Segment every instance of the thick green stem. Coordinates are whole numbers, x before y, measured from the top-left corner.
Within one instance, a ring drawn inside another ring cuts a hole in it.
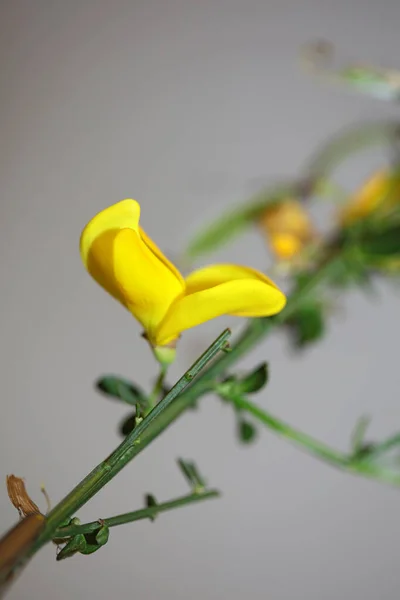
[[[131,512],[100,520],[84,524],[70,526],[58,529],[53,536],[56,538],[65,538],[80,534],[84,534],[91,533],[99,529],[100,526],[114,527],[120,525],[133,522],[147,518],[151,519],[155,517],[160,513],[187,505],[200,502],[207,499],[219,497],[220,493],[216,490],[211,490],[200,493],[192,493],[166,502],[151,506]]]
[[[146,433],[152,424],[157,422],[162,414],[192,381],[208,362],[214,358],[219,351],[225,347],[230,336],[230,330],[225,330],[196,362],[192,366],[173,387],[168,393],[111,454],[88,474],[47,516],[45,529],[33,547],[33,553],[47,542],[52,539],[55,531],[63,521],[70,517],[125,467],[127,463],[131,461],[148,442],[146,442]]]

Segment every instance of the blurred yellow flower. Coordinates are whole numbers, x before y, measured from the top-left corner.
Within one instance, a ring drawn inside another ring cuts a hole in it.
[[[247,267],[227,264],[212,265],[193,272],[185,279],[139,226],[140,206],[135,200],[126,199],[98,213],[83,230],[80,242],[81,257],[89,273],[101,286],[128,309],[144,328],[145,336],[154,348],[174,345],[181,332],[211,319],[225,314],[244,317],[270,316],[281,311],[287,301],[284,295],[271,280],[260,272]]]
[[[349,226],[369,216],[376,211],[386,211],[400,204],[400,180],[399,175],[387,170],[381,170],[372,175],[350,199],[350,200],[341,210],[339,216],[340,223],[344,226]]]
[[[316,235],[309,215],[298,200],[288,199],[266,208],[259,219],[258,223],[261,228],[266,234],[270,248],[276,257],[280,260],[289,261],[301,253],[306,246],[316,238]]]

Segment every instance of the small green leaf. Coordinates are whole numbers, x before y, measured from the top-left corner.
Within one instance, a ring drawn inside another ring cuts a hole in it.
[[[184,459],[178,458],[177,462],[183,474],[192,488],[195,493],[201,493],[206,487],[206,483],[204,479],[198,470],[198,469],[194,462],[185,461]]]
[[[62,549],[58,553],[56,559],[58,561],[71,557],[78,552],[82,552],[86,546],[86,542],[85,538],[83,534],[78,534],[70,539]]]
[[[385,257],[400,257],[400,225],[392,228],[388,228],[382,231],[372,233],[372,232],[360,238],[359,242],[360,250],[365,256],[371,259],[377,259]]]
[[[145,499],[145,501],[146,507],[150,508],[151,507],[156,507],[158,503],[157,502],[155,496],[151,494],[146,494]],[[154,521],[157,515],[155,514],[149,517],[151,521]]]
[[[59,561],[72,556],[77,553],[85,555],[89,555],[94,553],[108,542],[109,536],[109,529],[106,525],[99,523],[99,530],[85,534],[78,534],[69,539],[69,540],[58,554],[56,560]]]
[[[269,375],[267,363],[262,363],[246,376],[242,378],[237,381],[237,391],[240,393],[246,393],[244,394],[254,393],[260,390],[267,384]]]
[[[400,97],[399,79],[394,77],[392,72],[384,69],[380,69],[373,66],[365,65],[367,66],[349,66],[338,73],[338,79],[361,92],[383,100],[398,100]]]
[[[154,495],[152,494],[146,494],[145,499],[145,503],[147,507],[153,507],[158,505],[156,504],[158,504]]]
[[[237,429],[239,440],[243,443],[247,444],[252,442],[256,439],[257,431],[253,424],[249,422],[239,418],[237,425]]]
[[[107,375],[99,379],[96,383],[96,388],[100,391],[107,395],[118,399],[130,405],[134,406],[138,403],[142,406],[147,406],[147,397],[141,388],[130,382],[117,376],[111,375]]]
[[[102,546],[97,543],[95,538],[95,534],[86,534],[85,537],[85,545],[79,552],[80,554],[85,555],[90,555],[94,553],[99,550]]]
[[[100,528],[96,534],[95,538],[96,542],[99,546],[103,546],[104,545],[108,542],[109,536],[109,528],[105,525],[103,524]]]
[[[288,324],[294,344],[298,348],[302,348],[322,338],[325,330],[325,326],[321,302],[309,301],[298,308],[289,321]]]
[[[365,446],[365,437],[366,431],[370,423],[371,419],[369,416],[364,415],[358,420],[356,424],[352,433],[351,440],[351,448],[354,455],[358,454],[362,451]]]
[[[126,436],[132,432],[136,425],[136,413],[134,413],[129,415],[129,416],[124,418],[119,427],[119,431],[121,435]]]

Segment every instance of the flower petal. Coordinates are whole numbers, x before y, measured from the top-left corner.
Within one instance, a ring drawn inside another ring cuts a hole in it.
[[[398,181],[398,174],[385,170],[381,170],[372,175],[356,193],[352,197],[348,203],[340,210],[339,219],[342,225],[350,225],[369,216],[375,211],[379,209],[389,209],[399,204],[400,200],[400,191]]]
[[[259,220],[259,225],[266,235],[272,251],[279,259],[286,260],[293,258],[302,251],[304,247],[314,239],[316,235],[309,215],[302,205],[298,200],[288,199],[273,206],[266,208]]]
[[[182,287],[185,287],[185,283],[184,279],[179,271],[166,257],[154,242],[154,241],[150,239],[140,226],[139,228],[140,236],[145,244],[154,255],[170,270],[181,283]]]
[[[262,281],[277,289],[278,289],[275,283],[265,275],[259,271],[246,266],[230,264],[216,264],[201,268],[189,274],[185,279],[186,285],[186,295],[213,287],[219,284],[235,280],[250,279],[254,279]]]
[[[140,215],[140,206],[138,202],[132,199],[125,199],[103,210],[94,217],[86,226],[81,234],[80,245],[80,250],[82,259],[86,267],[88,267],[89,257],[93,243],[97,239],[107,232],[127,228],[138,230]]]
[[[286,299],[284,295],[269,278],[255,270],[235,265],[214,265],[192,273],[187,279],[187,292],[184,297],[177,299],[156,331],[157,345],[164,345],[176,338],[181,332],[216,317],[228,314],[236,316],[248,317],[269,316],[280,312],[286,304]]]
[[[168,260],[157,250],[159,254],[153,252],[154,246],[146,236],[146,241],[152,245],[151,249],[145,242],[139,232],[131,229],[122,229],[116,234],[113,245],[113,267],[115,280],[125,304],[135,317],[143,326],[151,342],[155,329],[163,319],[173,301],[184,293],[184,281],[178,272],[179,277],[175,274],[176,268],[170,269]]]
[[[126,199],[103,210],[91,220],[82,232],[80,246],[82,259],[88,271],[98,283],[132,312],[145,328],[152,330],[164,316],[173,300],[184,292],[185,284],[183,278],[177,269],[167,259],[139,226],[140,206],[135,200]]]
[[[99,213],[87,224],[82,233],[80,241],[80,251],[83,262],[91,276],[108,292],[123,304],[125,303],[114,277],[113,252],[113,247],[115,236],[121,228],[130,228],[138,231],[140,214],[140,206],[135,200],[126,199],[105,209]]]
[[[289,233],[271,234],[269,241],[270,246],[272,250],[276,256],[283,260],[290,260],[301,252],[303,245],[299,237]]]

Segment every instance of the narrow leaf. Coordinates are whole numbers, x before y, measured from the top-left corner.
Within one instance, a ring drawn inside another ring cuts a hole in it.
[[[325,325],[321,303],[309,301],[298,308],[288,322],[289,331],[290,331],[294,345],[298,348],[302,348],[322,338],[325,330]]]
[[[269,375],[267,363],[262,363],[246,376],[241,379],[237,382],[237,389],[239,393],[246,393],[244,394],[254,393],[260,390],[267,384]]]
[[[184,459],[180,458],[177,461],[177,462],[183,474],[195,493],[199,493],[206,488],[206,483],[204,479],[198,470],[198,469],[194,462],[185,461]]]
[[[240,418],[237,425],[237,429],[239,440],[243,443],[247,444],[252,442],[255,440],[257,433],[255,426],[251,423]]]
[[[147,398],[142,389],[131,382],[117,376],[111,375],[107,375],[99,379],[96,383],[96,388],[100,391],[107,395],[118,399],[130,405],[134,406],[138,403],[142,406],[146,406],[147,402]]]
[[[365,435],[368,427],[371,421],[370,416],[365,415],[360,417],[356,424],[352,433],[351,440],[351,447],[353,454],[357,454],[362,450],[365,445]]]

